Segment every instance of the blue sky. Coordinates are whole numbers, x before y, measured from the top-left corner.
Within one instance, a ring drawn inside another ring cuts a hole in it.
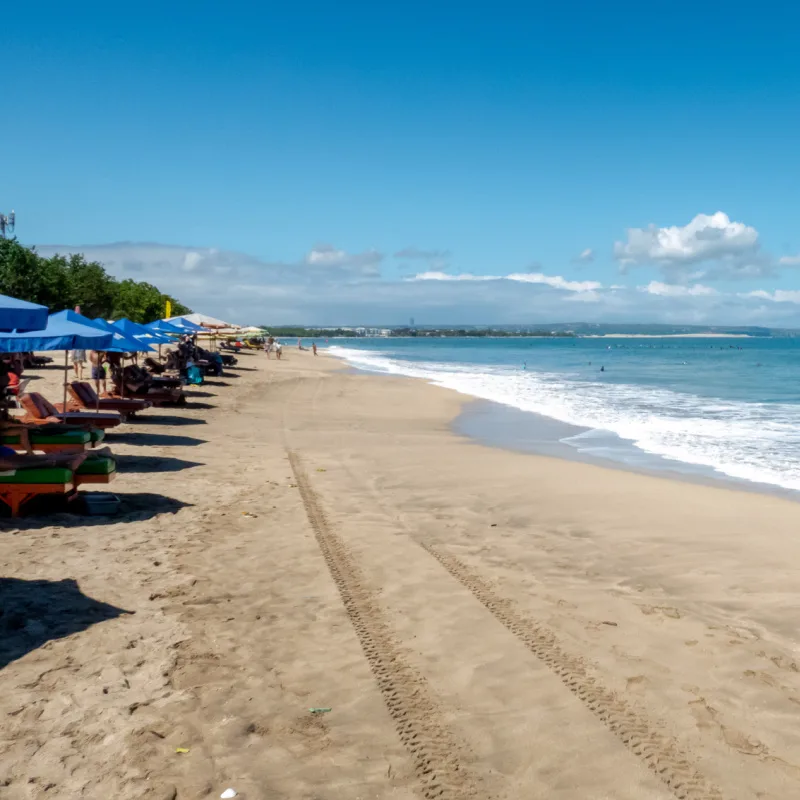
[[[18,4],[4,11],[0,72],[4,76],[0,210],[17,209],[17,236],[44,252],[82,250],[120,276],[150,280],[204,312],[244,322],[399,323],[413,316],[421,323],[610,320],[800,325],[800,164],[796,145],[800,119],[800,66],[795,41],[800,15],[790,4],[494,3],[138,3],[110,11],[108,2]]]

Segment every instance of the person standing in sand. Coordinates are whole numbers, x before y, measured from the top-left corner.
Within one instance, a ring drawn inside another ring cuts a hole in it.
[[[270,359],[274,340],[273,337],[269,337],[264,344],[264,351],[268,359]]]
[[[313,342],[312,345],[312,349],[314,356],[317,356],[317,346],[315,342]]]
[[[75,375],[79,381],[83,381],[83,367],[86,360],[86,351],[83,349],[76,349],[71,351],[71,359]]]
[[[275,350],[277,360],[280,360],[282,355],[282,347],[281,343],[277,340],[275,340],[273,345]]]
[[[97,393],[100,394],[100,383],[102,382],[103,393],[107,393],[107,384],[106,371],[104,365],[107,360],[106,352],[101,351],[90,351],[89,360],[91,364],[91,376],[95,383]]]

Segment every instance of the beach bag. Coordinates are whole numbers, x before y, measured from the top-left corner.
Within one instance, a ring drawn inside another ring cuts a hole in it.
[[[187,380],[189,384],[194,385],[202,385],[204,381],[203,375],[201,369],[195,365],[188,367],[187,372]]]

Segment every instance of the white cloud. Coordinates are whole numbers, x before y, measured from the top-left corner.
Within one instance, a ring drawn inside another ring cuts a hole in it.
[[[455,275],[446,273],[439,271],[430,271],[428,272],[420,273],[408,279],[410,281],[479,281],[500,280],[499,276],[479,276],[471,274],[459,274]]]
[[[412,277],[410,281],[499,281],[503,280],[516,282],[547,285],[553,288],[573,292],[586,292],[602,288],[602,284],[595,281],[571,281],[559,276],[549,276],[542,273],[514,273],[502,276],[463,274],[450,274],[442,272],[424,272]]]
[[[318,244],[306,255],[304,262],[309,265],[315,266],[357,269],[366,275],[378,275],[380,264],[384,256],[375,250],[369,250],[362,253],[350,254],[329,244]]]
[[[229,250],[144,243],[120,243],[74,247],[39,246],[42,255],[77,252],[103,263],[115,277],[149,281],[195,310],[245,324],[403,324],[413,315],[419,324],[458,324],[473,320],[495,323],[534,324],[575,320],[594,322],[650,322],[800,326],[800,292],[764,289],[744,295],[718,292],[696,281],[682,284],[653,282],[646,287],[602,286],[598,281],[580,281],[536,271],[511,273],[504,276],[457,274],[432,269],[412,279],[382,279],[374,273],[381,254],[369,249],[355,254],[329,245],[318,245],[293,261],[271,261]]]
[[[686,264],[701,261],[741,255],[754,252],[758,247],[758,233],[755,228],[740,222],[731,221],[725,213],[719,211],[711,215],[699,214],[685,226],[658,227],[651,225],[647,228],[628,228],[626,242],[616,242],[614,248],[615,257],[624,264],[665,263],[675,263]]]
[[[694,297],[716,295],[720,293],[714,288],[698,284],[688,286],[676,284],[667,284],[656,281],[652,281],[646,286],[638,287],[640,291],[654,295],[670,297]]]
[[[594,251],[590,248],[586,248],[572,260],[576,263],[589,263],[593,261],[595,257]]]
[[[789,303],[800,304],[800,291],[794,290],[777,290],[770,292],[763,290],[758,290],[740,294],[739,297],[762,299],[780,303]]]
[[[783,256],[778,259],[778,264],[784,266],[800,266],[800,255],[795,255],[793,256]]]

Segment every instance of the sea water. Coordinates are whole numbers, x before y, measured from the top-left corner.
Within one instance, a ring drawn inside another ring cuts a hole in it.
[[[708,469],[718,475],[800,491],[800,338],[430,338],[346,339],[332,344],[329,351],[362,370],[417,378],[478,398],[551,418],[578,428],[561,441],[580,449],[591,450],[594,443],[611,458],[623,449],[607,445],[610,435],[642,453]]]

